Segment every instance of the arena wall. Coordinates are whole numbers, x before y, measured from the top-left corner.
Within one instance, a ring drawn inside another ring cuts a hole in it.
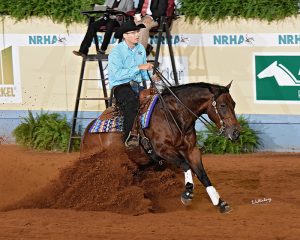
[[[254,129],[260,132],[262,143],[261,150],[284,151],[300,151],[300,119],[299,115],[300,91],[299,63],[300,57],[300,18],[288,18],[283,21],[271,23],[251,20],[240,20],[215,23],[206,23],[195,21],[191,23],[186,21],[181,17],[172,25],[172,40],[179,79],[180,83],[197,82],[201,81],[226,85],[232,80],[231,94],[236,102],[236,113],[245,115]],[[82,24],[74,24],[67,27],[62,24],[56,24],[47,19],[31,19],[27,21],[16,22],[8,17],[4,17],[0,30],[0,136],[8,142],[14,142],[11,132],[20,122],[22,117],[27,116],[27,109],[39,113],[40,111],[59,112],[65,114],[70,120],[74,106],[82,59],[72,54],[72,50],[77,50],[86,30],[86,26]],[[95,117],[105,108],[104,103],[93,101],[86,101],[81,103],[80,110],[82,115]],[[160,66],[165,76],[171,81],[173,76],[169,60],[166,42],[163,42],[162,55],[160,59]],[[97,97],[102,95],[102,91],[98,82],[94,81],[84,85],[82,96]],[[91,62],[87,64],[85,77],[90,78],[99,77],[97,62]],[[150,39],[151,44],[155,45],[157,40],[155,36]],[[275,67],[270,73],[266,70],[271,65]],[[276,75],[279,68],[281,69],[281,79]],[[80,128],[84,128],[87,122],[81,122]],[[117,42],[112,40],[111,49]],[[100,43],[103,35],[99,34]],[[200,122],[196,127],[201,129]],[[92,46],[90,52],[95,53]]]

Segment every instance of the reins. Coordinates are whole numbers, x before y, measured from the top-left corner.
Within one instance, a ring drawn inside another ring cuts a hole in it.
[[[148,71],[147,72],[147,73],[152,85],[155,89],[158,94],[158,96],[162,103],[162,105],[165,111],[164,110],[164,114],[168,123],[170,129],[173,130],[171,127],[170,123],[166,115],[166,111],[168,112],[176,126],[181,135],[183,134],[176,120],[173,115],[170,111],[168,107],[167,107],[165,102],[155,83],[152,79]],[[168,81],[167,82],[170,84]]]
[[[214,126],[206,119],[202,116],[198,116],[188,107],[183,103],[171,89],[170,87],[172,86],[171,84],[156,67],[153,67],[155,73],[157,73],[161,80],[165,88],[169,89],[168,90],[181,105],[197,119],[199,119],[207,128],[209,124],[212,128]],[[182,134],[182,132],[179,127],[174,117],[166,105],[166,104],[163,98],[157,88],[155,83],[151,78],[149,73],[147,70],[148,76],[152,84],[155,88],[158,93],[159,97],[161,100],[163,104],[164,109],[167,109],[168,113],[171,115],[172,119],[176,125],[181,134]],[[221,117],[216,106],[216,101],[214,97],[212,99],[212,106],[213,106],[216,113],[220,120],[220,123],[221,127],[219,130],[219,134],[221,134],[223,133],[225,129],[224,122]]]

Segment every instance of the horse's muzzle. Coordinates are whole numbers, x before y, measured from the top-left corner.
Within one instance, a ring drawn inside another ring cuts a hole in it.
[[[235,128],[226,129],[224,133],[225,136],[229,138],[229,139],[234,141],[238,139],[240,135],[240,132],[238,128],[234,127]]]
[[[237,140],[238,139],[240,135],[240,131],[239,130],[235,128],[233,131],[232,135],[232,139],[235,140]]]

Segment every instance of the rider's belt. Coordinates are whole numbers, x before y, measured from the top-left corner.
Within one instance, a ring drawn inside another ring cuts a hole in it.
[[[131,81],[128,83],[132,86],[130,87],[136,87],[140,86],[140,83],[137,82],[132,80],[133,81]]]
[[[132,81],[129,82],[130,85],[132,90],[133,90],[138,96],[141,89],[141,87],[139,83],[132,80]]]

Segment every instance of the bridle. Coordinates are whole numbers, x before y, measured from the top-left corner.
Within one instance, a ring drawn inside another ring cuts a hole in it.
[[[195,117],[201,121],[207,128],[209,124],[212,128],[213,126],[208,120],[201,116],[197,116],[194,112],[181,101],[171,89],[169,86],[173,86],[171,84],[163,75],[158,69],[154,67],[154,72],[156,72],[160,78],[165,88],[167,88],[170,93],[175,97],[176,101],[180,103],[183,107]],[[225,127],[224,121],[221,117],[217,108],[217,103],[214,95],[211,100],[211,103],[215,111],[215,112],[219,119],[220,125],[219,131],[218,133],[219,135],[223,134],[226,128]],[[180,133],[182,134],[182,132],[177,123],[174,117],[170,111],[166,106],[166,104],[161,94],[157,88],[155,83],[151,78],[149,72],[147,71],[149,79],[156,90],[163,104],[163,106],[167,111],[170,115]]]
[[[223,134],[225,130],[225,126],[224,121],[221,117],[217,108],[217,103],[215,99],[214,98],[213,96],[212,98],[212,105],[214,109],[217,116],[218,116],[220,125],[221,127],[219,129],[219,135],[222,135]]]

